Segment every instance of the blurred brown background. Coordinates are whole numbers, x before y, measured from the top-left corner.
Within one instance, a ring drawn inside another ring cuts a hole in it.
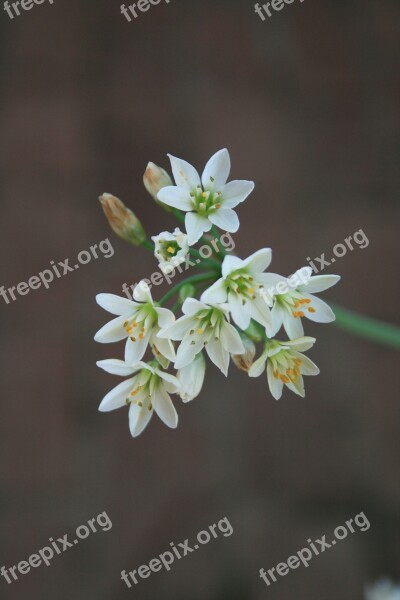
[[[235,238],[238,254],[244,257],[264,245],[274,248],[273,271],[289,273],[362,228],[370,240],[368,248],[351,251],[331,269],[344,278],[326,297],[345,306],[393,323],[398,322],[399,71],[399,3],[395,0],[297,1],[263,23],[255,14],[253,1],[175,0],[155,6],[130,24],[120,15],[118,0],[58,0],[38,6],[11,21],[2,10],[0,91],[1,111],[1,285],[11,287],[48,267],[50,262],[71,258],[109,236],[115,249],[114,257],[96,261],[8,305],[0,298],[2,358],[1,369],[0,565],[11,566],[105,510],[113,522],[112,531],[97,534],[11,585],[0,579],[1,599],[101,599],[246,600],[308,598],[360,600],[365,584],[383,575],[400,578],[399,511],[400,506],[398,356],[395,351],[348,335],[336,327],[308,324],[307,332],[319,338],[311,355],[321,367],[321,377],[308,379],[305,401],[287,392],[279,403],[271,398],[265,377],[251,380],[232,368],[228,381],[210,365],[202,395],[189,405],[178,405],[180,420],[179,430],[172,432],[155,419],[140,439],[131,440],[125,410],[102,416],[96,409],[102,397],[119,380],[98,370],[95,360],[122,355],[123,345],[103,346],[93,343],[93,334],[109,317],[93,300],[99,291],[121,293],[121,285],[152,274],[155,262],[145,250],[129,248],[111,234],[96,199],[104,190],[118,195],[134,209],[151,235],[174,226],[174,221],[149,199],[140,181],[148,159],[167,167],[167,151],[202,167],[214,151],[226,146],[231,150],[234,178],[254,179],[257,190],[238,210],[242,226]],[[170,541],[181,542],[227,515],[235,535],[217,540],[129,591],[120,580],[120,570],[133,570],[168,549]],[[363,510],[370,520],[371,530],[355,534],[269,588],[259,579],[259,568],[268,569]]]

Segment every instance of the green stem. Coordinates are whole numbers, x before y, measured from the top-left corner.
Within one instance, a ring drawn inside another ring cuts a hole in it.
[[[400,329],[398,326],[389,324],[354,312],[336,305],[330,304],[336,316],[336,325],[342,329],[384,345],[396,348],[400,348]]]
[[[146,239],[140,244],[147,249],[148,249],[152,252],[154,252],[154,244],[152,242],[147,239]]]
[[[178,293],[181,287],[186,284],[191,283],[193,284],[198,282],[210,280],[216,280],[216,274],[214,270],[213,272],[209,272],[203,273],[189,277],[179,283],[168,291],[163,298],[159,302],[160,307],[167,302],[174,294]]]
[[[213,225],[210,231],[212,233],[219,244],[220,251],[223,257],[225,257],[227,253],[220,240],[220,236],[218,231],[215,225]]]

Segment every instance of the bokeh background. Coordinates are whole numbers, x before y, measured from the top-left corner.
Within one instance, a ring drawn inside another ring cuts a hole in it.
[[[10,567],[59,537],[106,510],[113,523],[112,531],[97,534],[11,585],[0,579],[0,598],[19,600],[23,598],[73,600],[101,599],[248,600],[322,597],[326,600],[361,600],[364,586],[382,575],[400,578],[399,511],[400,506],[398,356],[394,350],[349,335],[335,326],[307,326],[319,339],[311,354],[321,368],[321,377],[308,379],[305,401],[287,392],[279,403],[271,399],[265,377],[251,380],[232,367],[228,381],[210,365],[202,395],[189,405],[179,405],[180,426],[172,432],[155,419],[140,439],[131,440],[125,410],[102,416],[96,409],[102,397],[118,380],[97,370],[95,360],[121,355],[123,346],[95,345],[92,335],[109,317],[94,301],[97,292],[121,293],[122,282],[132,283],[153,273],[155,262],[145,250],[131,248],[112,235],[96,200],[100,192],[112,192],[132,207],[151,236],[176,224],[146,195],[140,180],[149,159],[167,168],[167,151],[202,166],[211,154],[225,146],[231,151],[234,178],[254,179],[257,191],[238,209],[242,227],[234,238],[241,257],[267,245],[274,249],[273,270],[288,274],[362,228],[371,242],[365,250],[357,248],[334,264],[343,281],[325,295],[335,303],[398,324],[399,150],[399,4],[396,0],[296,1],[264,23],[255,14],[251,0],[175,0],[155,6],[130,24],[121,16],[117,0],[58,0],[38,6],[11,21],[3,10],[0,17],[1,187],[1,285],[11,287],[48,267],[51,260],[61,261],[110,236],[116,255],[98,260],[8,305],[0,298],[1,337],[0,504],[0,564]],[[130,591],[120,580],[121,569],[133,570],[168,549],[170,542],[189,538],[226,515],[235,534],[216,540],[173,566],[172,572],[154,574]],[[259,579],[259,568],[268,569],[363,510],[372,524],[369,532],[358,532],[269,588]]]

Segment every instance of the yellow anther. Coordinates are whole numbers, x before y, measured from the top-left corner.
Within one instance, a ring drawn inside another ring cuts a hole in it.
[[[308,307],[308,312],[313,313],[315,313],[316,312],[314,308],[310,307],[309,309]]]
[[[144,339],[144,335],[143,332],[140,332],[139,337],[140,339]]]
[[[294,372],[297,378],[298,377],[300,376],[300,371],[298,367],[297,366],[294,368]]]
[[[167,252],[171,254],[174,254],[175,250],[172,246],[170,246],[167,248]]]
[[[123,325],[124,329],[125,328],[127,327],[129,322],[127,321],[125,321]]]
[[[221,205],[220,203],[216,203],[215,206],[216,209],[218,209],[222,206]]]
[[[280,372],[279,370],[275,370],[273,373],[274,377],[277,379],[281,378],[280,377]]]
[[[254,288],[250,287],[249,286],[248,291],[250,294],[254,294]]]
[[[201,335],[205,332],[204,331],[202,328],[199,328],[197,331],[198,334]]]
[[[304,299],[303,302],[307,304],[311,303],[311,299]]]
[[[280,379],[281,377],[281,379],[285,384],[290,383],[290,381],[289,377],[288,377],[285,375],[281,375]]]
[[[207,192],[203,192],[202,195],[202,197],[206,199],[207,197],[208,199],[208,193]]]
[[[304,317],[305,316],[304,313],[305,312],[299,311],[298,316],[300,317]]]

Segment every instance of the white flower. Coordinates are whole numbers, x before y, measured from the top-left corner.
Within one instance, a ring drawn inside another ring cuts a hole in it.
[[[264,287],[265,283],[270,283],[269,274],[263,273],[271,262],[272,252],[268,247],[256,252],[245,260],[232,256],[225,256],[222,266],[222,277],[202,294],[201,301],[211,304],[227,302],[234,322],[244,331],[249,327],[252,318],[265,327],[268,336],[272,325],[271,313],[267,302],[260,292]]]
[[[181,232],[177,227],[173,233],[167,232],[163,232],[158,235],[151,238],[155,244],[155,248],[154,252],[155,256],[159,262],[160,269],[164,272],[169,270],[171,266],[173,267],[185,262],[189,247],[187,241],[187,235]]]
[[[272,311],[272,327],[271,336],[275,335],[283,325],[289,339],[295,339],[304,336],[302,317],[318,323],[328,323],[335,320],[335,316],[331,308],[323,301],[312,294],[324,291],[333,286],[340,280],[340,276],[334,275],[326,275],[312,276],[312,268],[304,267],[288,278],[273,274],[269,274],[274,285],[268,290],[264,289],[264,293],[270,296],[273,293],[275,302]]]
[[[373,585],[369,586],[366,590],[366,600],[400,600],[400,586],[394,585],[389,579],[384,579],[379,581]]]
[[[204,380],[206,368],[206,361],[201,351],[190,364],[178,370],[177,374],[177,378],[180,384],[179,394],[183,402],[189,402],[198,396],[202,388]]]
[[[161,330],[157,336],[174,340],[182,340],[177,352],[175,363],[175,369],[181,369],[190,364],[198,353],[205,347],[207,353],[212,362],[226,375],[229,367],[230,354],[241,354],[246,351],[236,329],[227,321],[229,314],[227,305],[211,306],[189,297],[183,304],[182,309],[184,315],[171,325]]]
[[[229,153],[227,148],[219,151],[208,161],[201,178],[195,168],[184,160],[169,155],[176,186],[165,187],[158,192],[158,199],[162,202],[177,209],[187,212],[185,222],[189,245],[193,245],[199,240],[203,233],[209,231],[213,224],[230,233],[237,232],[239,225],[239,220],[233,208],[245,200],[254,188],[254,183],[250,181],[239,180],[226,183],[229,176],[231,166]]]
[[[140,361],[144,355],[149,344],[156,349],[156,354],[160,354],[172,361],[175,359],[175,351],[172,343],[168,340],[158,338],[157,335],[161,328],[173,323],[175,318],[170,310],[156,306],[153,301],[149,287],[145,281],[141,281],[135,288],[133,293],[134,301],[111,294],[100,294],[96,296],[97,303],[103,308],[112,314],[118,316],[100,329],[95,336],[95,340],[102,343],[116,342],[127,338],[125,350],[125,360],[130,364],[134,364]]]
[[[266,343],[264,352],[253,364],[250,368],[249,373],[249,377],[257,377],[262,374],[266,366],[268,382],[272,396],[277,400],[281,399],[284,384],[293,392],[303,397],[305,396],[303,375],[317,375],[319,371],[318,367],[307,357],[301,353],[313,347],[316,338],[308,337],[303,337],[298,339],[286,342],[281,342],[273,340]]]
[[[178,423],[178,416],[169,394],[179,391],[179,382],[175,377],[158,369],[155,362],[149,363],[139,362],[131,367],[127,362],[115,359],[96,362],[99,367],[112,374],[123,376],[135,375],[121,383],[107,394],[102,401],[99,407],[99,412],[108,412],[119,408],[125,405],[129,406],[129,424],[131,435],[135,438],[145,429],[155,411],[160,418],[169,428],[176,428]]]

